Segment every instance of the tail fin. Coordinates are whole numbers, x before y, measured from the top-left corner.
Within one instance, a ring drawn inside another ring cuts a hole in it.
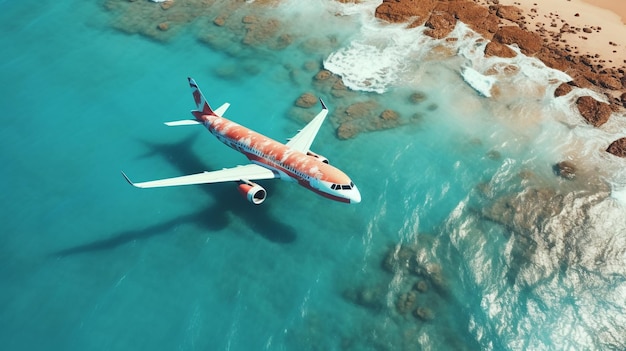
[[[192,91],[193,97],[197,107],[197,110],[191,112],[198,120],[203,115],[213,115],[215,114],[206,100],[204,96],[200,90],[194,79],[188,77],[189,84]]]

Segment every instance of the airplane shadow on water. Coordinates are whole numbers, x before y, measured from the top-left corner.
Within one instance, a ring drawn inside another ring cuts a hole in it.
[[[155,236],[169,233],[177,227],[186,224],[194,224],[209,231],[216,231],[226,228],[233,221],[239,220],[247,224],[252,230],[271,242],[286,244],[295,241],[297,234],[294,228],[281,222],[271,214],[267,203],[257,206],[249,203],[239,194],[235,183],[222,183],[207,185],[193,185],[198,189],[202,189],[209,195],[218,200],[213,204],[202,208],[198,211],[185,215],[180,215],[165,221],[142,228],[128,230],[116,233],[107,238],[71,247],[54,252],[52,256],[61,257],[83,253],[111,250],[123,245],[136,241],[145,240]],[[151,157],[158,155],[164,157],[176,167],[182,175],[196,173],[206,170],[214,170],[190,149],[197,138],[197,134],[175,143],[157,143],[141,141],[151,150],[140,158]],[[263,187],[271,194],[275,184],[264,183]],[[228,152],[224,145],[216,145],[223,148]],[[120,174],[120,181],[125,181]]]

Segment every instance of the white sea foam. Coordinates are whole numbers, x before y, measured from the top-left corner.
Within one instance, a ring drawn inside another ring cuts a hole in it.
[[[360,38],[353,41],[347,46],[329,55],[324,61],[324,67],[332,72],[341,76],[346,86],[354,90],[382,93],[392,86],[397,85],[409,71],[409,67],[415,63],[415,55],[420,53],[420,47],[427,42],[419,29],[408,29],[398,25],[390,25],[381,30],[376,24],[364,25]]]
[[[622,188],[620,189],[615,189],[611,192],[611,196],[615,199],[619,201],[622,205],[626,206],[626,188]]]
[[[464,67],[461,72],[463,78],[467,84],[468,84],[482,95],[486,97],[491,97],[491,90],[497,79],[496,77],[492,76],[486,76],[482,74],[470,67]]]

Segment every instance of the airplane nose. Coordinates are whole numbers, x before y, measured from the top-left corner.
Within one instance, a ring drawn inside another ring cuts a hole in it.
[[[350,203],[360,203],[361,201],[361,195],[357,187],[355,186],[354,186],[351,192],[350,197]]]

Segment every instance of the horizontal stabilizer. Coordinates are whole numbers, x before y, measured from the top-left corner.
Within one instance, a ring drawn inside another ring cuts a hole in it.
[[[230,106],[230,104],[229,103],[225,103],[222,105],[213,112],[218,116],[223,116],[226,111]]]
[[[201,123],[195,120],[188,119],[186,120],[182,120],[169,122],[165,122],[165,125],[170,126],[176,126],[193,125],[197,125],[201,124]]]

